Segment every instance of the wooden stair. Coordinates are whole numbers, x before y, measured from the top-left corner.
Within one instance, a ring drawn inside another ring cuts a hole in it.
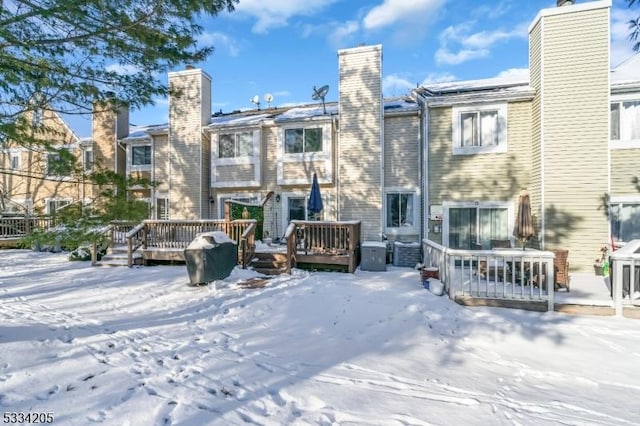
[[[123,245],[112,245],[107,249],[107,253],[97,262],[97,265],[102,266],[128,266],[128,250],[127,246]],[[143,259],[141,253],[135,252],[133,255],[133,265],[139,265],[143,264]]]
[[[254,255],[250,265],[255,271],[265,275],[279,275],[287,272],[287,258],[285,253],[263,252],[256,252]]]

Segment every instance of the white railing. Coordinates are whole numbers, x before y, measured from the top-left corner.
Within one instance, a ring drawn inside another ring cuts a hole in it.
[[[634,299],[640,291],[640,251],[640,240],[632,240],[611,254],[611,270],[610,283],[612,291],[612,295],[616,316],[623,316],[623,304],[632,304]]]
[[[464,297],[539,302],[547,301],[547,310],[554,310],[554,253],[546,251],[513,249],[473,250],[449,249],[426,238],[423,242],[424,266],[438,268],[440,277],[450,298]]]

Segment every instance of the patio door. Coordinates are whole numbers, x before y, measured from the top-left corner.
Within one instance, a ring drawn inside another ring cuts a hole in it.
[[[306,198],[303,196],[296,196],[292,197],[287,197],[287,211],[288,223],[292,220],[306,220]]]
[[[491,240],[504,240],[509,238],[509,209],[505,207],[488,207],[476,206],[474,207],[453,207],[448,209],[448,247],[456,249],[474,249],[478,248],[487,249],[491,249]]]

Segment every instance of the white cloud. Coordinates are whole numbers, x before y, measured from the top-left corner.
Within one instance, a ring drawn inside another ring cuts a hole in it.
[[[503,78],[511,78],[515,80],[524,79],[529,79],[529,68],[511,68],[506,70],[501,71],[496,77]]]
[[[458,79],[454,75],[448,72],[442,73],[429,73],[425,78],[421,84],[422,86],[430,84],[441,83],[455,81]]]
[[[388,75],[383,78],[382,85],[382,90],[386,98],[387,97],[400,96],[406,94],[413,88],[416,86],[415,82],[411,82],[406,79],[401,77],[397,75]]]
[[[235,14],[245,15],[249,15],[257,20],[252,29],[256,33],[267,33],[270,29],[287,25],[289,19],[298,15],[310,16],[324,8],[334,3],[339,0],[308,0],[302,1],[280,0],[243,0],[236,5]]]
[[[633,44],[629,39],[630,30],[628,22],[632,19],[637,18],[640,13],[637,8],[614,8],[611,12],[611,65],[614,67],[621,63],[633,55]]]
[[[477,21],[468,21],[456,25],[448,27],[439,34],[440,45],[435,54],[436,63],[440,64],[457,65],[475,59],[484,58],[490,56],[492,47],[499,43],[515,38],[526,38],[528,24],[522,23],[518,25],[512,30],[506,31],[501,29],[489,30],[483,30],[472,32],[473,28],[477,25]]]
[[[414,22],[418,20],[424,21],[425,18],[433,14],[444,4],[446,0],[384,0],[382,4],[371,9],[366,15],[363,20],[363,25],[365,29],[372,30],[392,25],[399,22],[406,21]]]
[[[204,32],[198,36],[197,40],[199,44],[208,46],[212,46],[217,49],[222,48],[226,49],[232,57],[238,56],[240,50],[237,42],[226,35],[222,33],[218,32]]]

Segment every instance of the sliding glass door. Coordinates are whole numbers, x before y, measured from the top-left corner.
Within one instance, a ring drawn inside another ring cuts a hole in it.
[[[509,212],[507,207],[487,207],[478,206],[474,207],[454,207],[448,209],[448,213],[449,239],[448,244],[450,248],[461,249],[491,249],[491,240],[504,240],[509,238],[509,223],[508,225]]]

